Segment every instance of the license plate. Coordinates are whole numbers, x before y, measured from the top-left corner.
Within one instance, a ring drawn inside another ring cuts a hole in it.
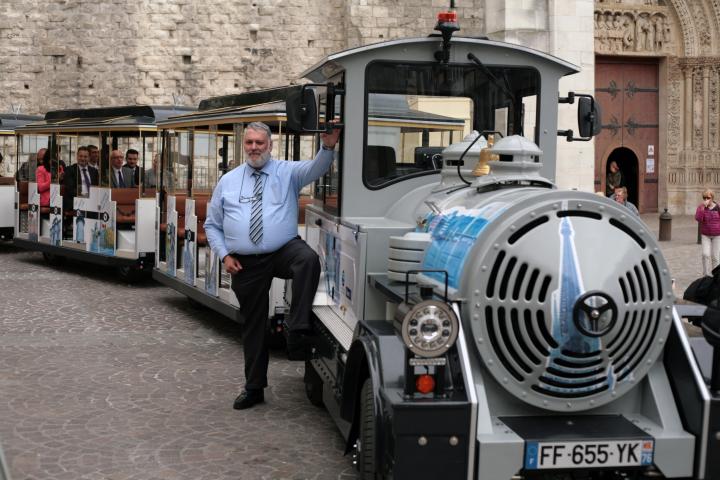
[[[526,442],[525,457],[525,469],[529,470],[546,469],[558,469],[582,467],[587,468],[624,467],[653,465],[654,440],[645,440],[610,441],[600,442]]]

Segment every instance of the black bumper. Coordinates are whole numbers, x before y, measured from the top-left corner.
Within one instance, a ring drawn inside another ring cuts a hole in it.
[[[170,276],[157,269],[153,269],[152,274],[153,278],[160,283],[171,288],[216,312],[238,323],[243,323],[244,319],[241,314],[238,308],[198,288],[192,286],[175,277]]]
[[[154,266],[154,252],[148,252],[142,257],[136,259],[104,255],[87,251],[55,246],[39,242],[22,239],[15,237],[12,242],[19,247],[28,250],[51,254],[57,256],[94,264],[103,266],[120,267],[128,267],[144,271],[148,271]]]

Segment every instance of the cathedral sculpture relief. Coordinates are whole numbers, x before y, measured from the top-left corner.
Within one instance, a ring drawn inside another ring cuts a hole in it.
[[[614,54],[612,53],[662,52],[670,48],[673,38],[671,24],[667,19],[666,14],[662,12],[604,10],[595,12],[595,51],[599,53]]]

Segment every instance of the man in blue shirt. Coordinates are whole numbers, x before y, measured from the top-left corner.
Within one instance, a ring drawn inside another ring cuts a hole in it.
[[[293,279],[290,314],[286,322],[288,326],[288,352],[291,359],[304,359],[308,346],[308,337],[311,327],[310,314],[320,275],[319,256],[298,236],[298,196],[302,188],[322,176],[332,164],[340,130],[335,128],[331,134],[321,134],[322,147],[314,160],[297,162],[279,161],[271,158],[272,144],[271,132],[268,126],[259,122],[253,122],[246,127],[243,140],[246,163],[223,175],[214,190],[204,225],[209,245],[232,276],[232,288],[239,302],[244,319],[243,338],[246,383],[244,391],[235,400],[234,409],[245,409],[264,401],[263,389],[267,386],[268,350],[267,346],[269,298],[269,291],[273,277]]]

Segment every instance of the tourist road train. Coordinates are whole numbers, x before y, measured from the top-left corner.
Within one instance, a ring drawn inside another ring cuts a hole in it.
[[[688,337],[674,300],[668,266],[648,226],[624,207],[594,194],[555,187],[557,139],[588,140],[600,130],[600,111],[590,95],[558,94],[562,77],[579,72],[575,65],[529,48],[485,39],[454,36],[459,27],[453,11],[440,13],[436,36],[382,42],[332,54],[305,72],[299,85],[204,100],[195,112],[178,112],[159,118],[151,110],[107,110],[105,117],[83,111],[47,114],[45,121],[17,129],[19,144],[31,152],[42,145],[72,164],[75,146],[95,142],[106,150],[139,146],[144,178],[130,191],[99,185],[64,210],[59,179],[44,211],[32,180],[17,183],[17,244],[46,253],[51,261],[62,255],[125,267],[124,274],[153,269],[153,277],[227,317],[243,321],[218,258],[208,249],[202,225],[208,202],[219,175],[243,162],[242,130],[249,121],[266,121],[274,131],[274,156],[290,161],[313,157],[321,130],[343,128],[331,169],[303,195],[299,231],[322,260],[322,278],[314,303],[314,348],[304,373],[308,400],[327,409],[354,455],[362,478],[491,480],[571,478],[584,479],[720,479],[720,383],[719,324],[711,313],[696,319],[707,337]],[[578,132],[558,124],[558,103],[572,103],[578,110]],[[282,319],[289,290],[276,283],[269,317]],[[112,129],[119,122],[136,122],[119,134]],[[612,261],[604,256],[612,245]]]

